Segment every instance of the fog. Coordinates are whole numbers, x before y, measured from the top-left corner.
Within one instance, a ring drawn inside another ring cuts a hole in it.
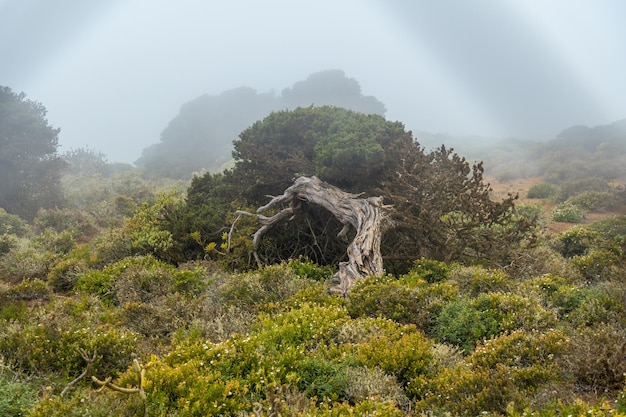
[[[203,94],[215,94],[244,85],[262,92],[280,91],[314,72],[338,68],[360,83],[364,95],[373,95],[387,106],[386,118],[401,121],[411,130],[446,134],[549,139],[573,124],[600,125],[626,118],[626,57],[623,44],[626,39],[626,2],[619,0],[440,0],[436,1],[408,0],[329,0],[301,1],[123,0],[95,1],[73,0],[0,0],[0,83],[46,106],[50,124],[61,128],[60,152],[86,146],[106,153],[110,161],[133,163],[146,147],[159,141],[160,134],[183,104]]]

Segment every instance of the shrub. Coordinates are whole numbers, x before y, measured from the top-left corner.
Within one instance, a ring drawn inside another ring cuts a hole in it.
[[[620,277],[621,256],[614,251],[605,249],[591,249],[588,253],[572,257],[571,262],[589,282],[598,282],[610,279],[614,277]]]
[[[473,295],[477,295],[484,292],[505,291],[511,287],[512,283],[508,275],[503,271],[499,269],[490,270],[479,266],[472,266],[468,267],[458,266],[451,270],[450,275],[450,280],[457,282],[461,291]]]
[[[526,298],[510,294],[489,293],[481,295],[474,299],[464,298],[450,303],[444,306],[437,320],[436,334],[439,340],[459,346],[463,352],[467,354],[472,351],[477,342],[501,334],[502,332],[525,328],[545,328],[555,323],[555,317],[548,311]]]
[[[47,276],[48,283],[56,292],[68,292],[72,290],[81,276],[88,272],[89,268],[87,263],[85,260],[72,257],[57,262],[50,270]]]
[[[434,283],[446,280],[447,279],[450,268],[446,263],[434,260],[426,259],[423,259],[416,261],[413,267],[409,273],[401,277],[401,281],[408,283],[418,283],[421,279],[429,283]]]
[[[388,374],[378,367],[371,368],[365,367],[351,367],[346,370],[346,383],[345,392],[349,401],[356,403],[372,398],[376,398],[379,402],[390,402],[401,408],[406,408],[409,402],[407,396],[395,377]]]
[[[36,279],[32,281],[24,281],[12,287],[6,292],[6,296],[14,300],[46,300],[50,298],[51,292],[46,282]]]
[[[264,267],[256,271],[252,271],[244,274],[236,274],[229,276],[219,288],[219,295],[222,302],[236,304],[243,309],[253,312],[275,309],[278,303],[287,299],[308,286],[307,279],[297,276],[287,264],[278,264]]]
[[[386,277],[373,277],[367,278],[356,284],[351,291],[347,306],[349,312],[352,317],[384,317],[400,323],[418,323],[428,320],[415,291],[411,288],[394,279],[393,277],[388,276]]]
[[[29,325],[23,326],[10,326],[5,329],[4,334],[0,341],[0,355],[4,357],[7,364],[20,371],[35,375],[55,374],[61,378],[69,380],[79,375],[85,368],[86,364],[79,352],[79,348],[91,353],[97,351],[97,357],[93,365],[93,372],[103,375],[112,375],[125,369],[130,361],[130,355],[136,350],[136,338],[127,331],[119,330],[107,325],[99,325],[91,327],[59,328],[50,324]]]
[[[578,255],[584,255],[591,247],[596,245],[599,239],[599,233],[587,227],[582,227],[574,227],[556,236],[556,249],[560,252],[563,257],[568,258]]]
[[[592,327],[581,327],[572,336],[572,343],[564,359],[567,369],[575,378],[577,383],[591,391],[598,392],[608,392],[623,389],[626,372],[626,333],[623,328],[618,328],[608,325],[600,325]]]
[[[177,293],[170,294],[153,297],[149,302],[138,302],[140,301],[129,302],[121,306],[119,312],[120,321],[126,325],[126,327],[133,331],[148,337],[165,337],[178,330],[186,328],[190,325],[200,309],[200,299],[190,299]]]
[[[608,211],[616,209],[625,201],[613,192],[603,191],[605,192],[595,191],[586,191],[566,200],[565,204],[569,204],[580,208],[585,211]]]
[[[535,184],[530,187],[527,193],[527,198],[540,199],[546,199],[551,197],[555,195],[557,191],[557,187],[551,184],[545,183],[541,183],[539,184]]]
[[[22,237],[26,235],[29,231],[29,227],[26,221],[17,215],[8,213],[2,208],[0,208],[0,235],[9,234],[14,235],[18,237]]]
[[[527,281],[521,290],[524,291],[538,291],[538,294],[543,298],[543,303],[551,308],[555,309],[559,318],[566,318],[574,310],[578,308],[585,298],[585,291],[561,277],[549,274],[547,274]]]
[[[84,242],[90,239],[98,232],[98,228],[96,224],[96,220],[93,215],[81,210],[68,208],[62,209],[55,208],[53,209],[40,209],[33,222],[33,228],[36,233],[41,233],[47,230],[52,230],[58,233],[69,231],[74,235],[81,238]]]
[[[457,415],[478,415],[492,413],[502,415],[514,410],[520,411],[528,406],[528,398],[547,382],[560,379],[558,358],[567,346],[567,338],[559,331],[538,332],[516,331],[489,340],[478,346],[465,362],[454,368],[445,369],[431,381],[428,394],[418,405],[420,409],[436,408]]]
[[[331,266],[320,266],[309,260],[302,258],[288,260],[287,264],[294,274],[300,277],[322,282],[330,278],[335,272]]]
[[[552,219],[557,222],[576,223],[583,223],[585,215],[584,210],[579,207],[569,203],[562,203],[557,206],[552,212]]]
[[[4,369],[0,367],[0,414],[4,417],[20,417],[26,415],[27,410],[31,408],[37,401],[37,388],[31,383],[20,381],[15,374],[8,372]]]
[[[624,322],[626,320],[625,313],[625,308],[622,300],[623,294],[610,287],[593,286],[580,290],[581,294],[581,298],[577,307],[571,312],[567,318],[569,322],[576,326],[593,326],[601,324]]]
[[[50,252],[54,254],[69,254],[76,246],[75,236],[76,232],[69,230],[64,230],[60,232],[57,232],[51,229],[46,229],[32,239],[32,245],[36,248],[40,250],[42,249]]]
[[[198,295],[206,286],[207,279],[202,268],[198,268],[194,271],[184,270],[178,270],[173,266],[158,260],[151,255],[126,258],[107,266],[102,270],[90,271],[78,278],[75,288],[79,292],[96,295],[110,303],[119,304],[130,302],[148,302],[153,298],[166,295],[173,292],[190,295]]]
[[[18,245],[18,240],[16,236],[12,234],[8,234],[4,233],[6,234],[0,234],[0,256],[1,256],[9,252]]]
[[[590,178],[583,178],[565,182],[560,184],[558,192],[555,198],[556,201],[563,202],[570,198],[588,191],[605,192],[610,190],[605,179],[594,177]]]
[[[50,269],[58,259],[60,255],[44,250],[38,249],[27,243],[23,245],[19,245],[13,248],[7,253],[0,257],[0,278],[12,283],[18,283],[24,280],[45,279]]]
[[[433,345],[422,332],[416,330],[414,326],[400,326],[391,332],[370,338],[367,342],[359,344],[357,348],[356,359],[359,364],[372,368],[378,367],[388,374],[395,376],[408,394],[414,397],[420,396],[426,379],[426,374],[430,367],[433,358],[431,349]]]

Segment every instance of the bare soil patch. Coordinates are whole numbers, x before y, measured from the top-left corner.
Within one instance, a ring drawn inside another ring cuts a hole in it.
[[[506,198],[509,194],[518,195],[517,204],[525,204],[540,205],[548,222],[548,230],[554,233],[559,233],[568,230],[573,227],[578,226],[576,224],[560,222],[556,222],[551,219],[551,213],[557,204],[543,199],[532,199],[527,197],[528,190],[534,185],[544,182],[541,177],[521,178],[504,181],[501,182],[492,177],[485,176],[486,182],[490,183],[492,190],[492,198],[497,201]],[[626,205],[618,210],[603,212],[590,212],[585,214],[585,218],[583,224],[589,224],[609,216],[622,215],[626,215]]]

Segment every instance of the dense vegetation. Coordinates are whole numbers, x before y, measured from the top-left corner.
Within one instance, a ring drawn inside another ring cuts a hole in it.
[[[42,203],[31,220],[0,209],[0,416],[195,416],[218,415],[265,416],[395,416],[410,415],[607,416],[626,415],[626,217],[614,211],[624,209],[624,191],[615,183],[623,172],[609,178],[593,171],[593,182],[576,177],[555,183],[547,177],[529,191],[529,197],[557,204],[562,202],[586,212],[611,211],[600,221],[576,225],[555,234],[545,227],[553,215],[539,206],[517,204],[514,196],[493,202],[490,187],[484,182],[482,164],[472,165],[445,146],[426,152],[399,123],[334,107],[312,107],[274,113],[243,131],[235,145],[235,167],[220,174],[206,174],[185,185],[171,180],[145,180],[136,169],[108,164],[99,153],[83,149],[63,156],[70,168],[61,180],[65,205],[51,208]],[[252,217],[235,218],[236,209],[252,210],[267,201],[266,194],[278,194],[299,174],[317,175],[350,191],[383,196],[395,209],[383,248],[388,275],[361,280],[346,299],[328,294],[329,281],[346,247],[334,238],[339,227],[322,211],[306,205],[298,218],[268,235],[259,251],[268,265],[259,267],[250,260],[250,235],[258,226]]]
[[[14,93],[9,87],[0,86],[0,179],[0,206],[6,210],[30,220],[34,217],[39,207],[53,207],[60,202],[58,196],[62,194],[59,186],[60,178],[64,164],[62,159],[57,154],[58,136],[60,129],[51,127],[46,119],[46,108],[39,103],[26,99],[26,95]]]

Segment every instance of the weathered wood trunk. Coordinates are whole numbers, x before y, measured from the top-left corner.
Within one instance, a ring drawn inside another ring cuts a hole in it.
[[[346,295],[357,279],[369,276],[378,276],[383,274],[383,264],[380,248],[382,236],[387,225],[386,209],[390,207],[382,204],[382,197],[361,198],[357,195],[345,192],[315,177],[300,177],[295,180],[293,185],[286,189],[282,195],[273,197],[269,203],[257,209],[257,213],[262,213],[276,206],[287,203],[290,205],[269,218],[260,214],[258,218],[262,226],[254,235],[253,244],[256,247],[265,233],[278,222],[292,218],[297,214],[301,201],[306,201],[320,206],[326,209],[338,219],[344,226],[338,237],[345,237],[351,225],[356,231],[356,235],[347,248],[348,261],[339,263],[339,270],[334,278],[339,283],[333,288],[334,292]]]

